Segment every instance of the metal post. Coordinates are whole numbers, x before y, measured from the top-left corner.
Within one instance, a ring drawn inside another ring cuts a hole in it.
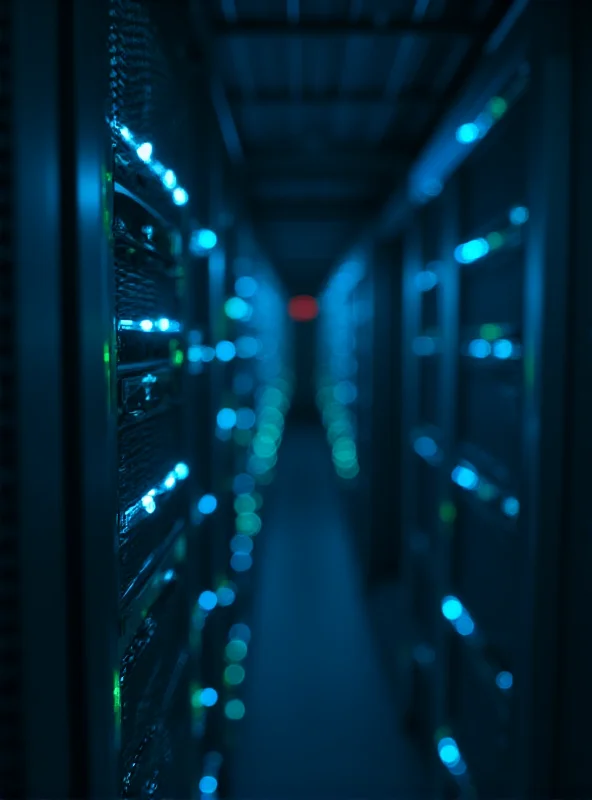
[[[523,585],[523,603],[524,658],[516,680],[524,751],[519,796],[548,796],[552,790],[555,749],[557,630],[560,622],[557,613],[560,541],[564,527],[563,493],[567,307],[567,282],[570,242],[571,73],[566,5],[560,2],[535,2],[530,10],[532,36],[530,101],[532,117],[529,174],[529,202],[530,216],[525,265],[524,359],[524,406],[523,447],[524,471],[522,528],[524,537],[524,563],[529,565]]]
[[[116,484],[114,379],[113,278],[110,248],[109,141],[104,109],[108,94],[108,10],[107,3],[70,0],[60,7],[59,64],[61,159],[61,257],[63,273],[63,347],[62,351],[65,442],[63,455],[65,478],[63,501],[65,516],[67,558],[70,713],[72,744],[71,782],[69,797],[103,798],[116,796],[116,724],[114,689],[117,661],[117,633]]]
[[[12,430],[2,430],[1,454],[2,479],[15,481],[2,499],[1,529],[3,576],[3,620],[12,620],[21,637],[2,634],[2,706],[3,748],[0,771],[0,794],[7,797],[45,797],[51,800],[70,796],[71,729],[68,717],[69,694],[67,610],[70,602],[67,579],[67,543],[65,533],[65,501],[70,491],[64,477],[62,393],[61,320],[60,205],[58,90],[58,4],[47,0],[12,0],[2,16],[2,25],[11,23],[5,39],[10,60],[0,85],[4,112],[11,112],[12,130],[5,133],[12,153],[2,179],[9,181],[7,206],[3,207],[2,236],[2,281],[12,276],[12,295],[8,299],[13,317],[11,356],[3,348],[1,413],[15,415],[5,420]],[[20,682],[20,696],[12,689]],[[9,386],[11,372],[16,382]],[[14,440],[10,450],[8,433]],[[14,560],[7,560],[13,548]]]

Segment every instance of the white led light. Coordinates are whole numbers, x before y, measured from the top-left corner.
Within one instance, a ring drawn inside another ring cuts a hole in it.
[[[167,318],[161,318],[156,320],[145,319],[140,321],[128,320],[120,320],[117,325],[118,330],[135,331],[140,331],[144,333],[155,333],[159,332],[166,333],[180,332],[182,328],[181,323]]]
[[[177,178],[175,172],[153,158],[154,149],[152,142],[146,142],[138,141],[126,126],[121,126],[116,120],[110,124],[113,130],[120,138],[134,149],[138,157],[162,183],[165,188],[172,192],[172,199],[176,206],[183,206],[187,204],[189,200],[189,196],[185,189],[177,186]]]
[[[172,190],[176,187],[177,181],[175,173],[171,170],[166,170],[163,176],[163,183],[166,188]]]
[[[136,152],[138,156],[143,162],[147,163],[151,160],[153,151],[153,147],[151,143],[145,142],[137,147]]]
[[[189,468],[185,463],[180,463],[175,466],[174,470],[170,471],[159,484],[151,489],[135,503],[123,513],[122,518],[121,533],[125,534],[135,522],[142,518],[145,514],[152,515],[157,509],[157,498],[168,493],[174,489],[179,481],[185,480],[189,474]]]
[[[181,187],[176,187],[173,192],[173,202],[178,206],[182,206],[187,204],[189,199],[188,193]]]

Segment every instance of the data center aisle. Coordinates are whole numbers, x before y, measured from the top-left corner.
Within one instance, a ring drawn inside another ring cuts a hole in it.
[[[257,592],[251,623],[252,633],[245,689],[246,716],[242,721],[235,762],[233,800],[399,800],[411,800],[418,796],[419,772],[411,747],[396,728],[392,704],[366,620],[347,525],[329,455],[321,428],[301,427],[288,432],[280,454],[277,480],[270,497],[261,540],[257,542],[258,557]]]

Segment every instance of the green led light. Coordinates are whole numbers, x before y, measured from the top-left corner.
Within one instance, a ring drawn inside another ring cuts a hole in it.
[[[228,719],[233,720],[239,720],[243,718],[245,714],[245,707],[243,702],[237,699],[235,699],[226,703],[225,710],[225,714]]]
[[[248,649],[244,641],[236,639],[232,639],[227,645],[225,649],[225,654],[229,661],[236,662],[240,662],[246,657]]]
[[[486,240],[492,250],[498,249],[503,246],[504,242],[504,237],[501,233],[493,232],[487,235]]]
[[[120,677],[119,670],[115,670],[113,677],[113,694],[114,712],[119,720],[121,709],[121,700]]]
[[[236,528],[237,532],[252,536],[260,532],[261,528],[261,520],[259,516],[251,512],[246,513],[242,513],[237,516],[236,523]]]
[[[439,515],[440,519],[443,523],[448,524],[452,524],[455,520],[457,515],[457,511],[454,503],[448,501],[440,504]]]
[[[236,497],[234,504],[234,509],[237,514],[246,514],[255,512],[257,509],[257,502],[254,496],[244,494]]]
[[[185,560],[187,547],[186,537],[183,534],[178,540],[175,546],[175,550],[174,552],[176,562],[181,562]]]
[[[194,685],[191,689],[190,700],[192,708],[196,710],[202,708],[201,697],[201,688]]]
[[[245,669],[239,664],[231,664],[224,670],[224,680],[227,685],[232,686],[240,685],[245,680]]]
[[[480,329],[480,337],[488,341],[492,341],[499,338],[503,337],[503,330],[501,326],[494,324],[483,324]]]
[[[498,96],[491,99],[489,105],[489,110],[492,115],[494,119],[499,120],[506,112],[508,108],[508,102],[503,98]]]

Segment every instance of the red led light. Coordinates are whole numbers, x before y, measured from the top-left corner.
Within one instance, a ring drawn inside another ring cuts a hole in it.
[[[288,313],[291,318],[296,321],[301,322],[311,321],[317,317],[319,312],[318,304],[315,298],[307,295],[301,295],[292,298],[289,302],[288,309]]]

